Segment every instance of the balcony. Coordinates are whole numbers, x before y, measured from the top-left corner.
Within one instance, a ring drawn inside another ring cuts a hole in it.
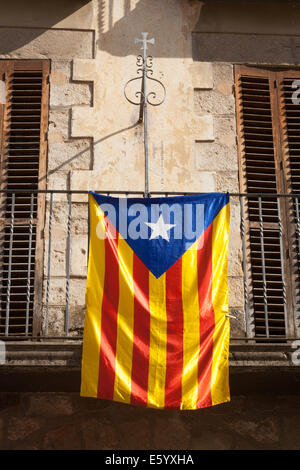
[[[0,309],[0,339],[6,343],[6,366],[61,366],[79,369],[83,334],[85,285],[88,256],[88,220],[87,191],[23,191],[1,190],[0,287],[1,296]],[[229,252],[229,297],[231,330],[230,351],[230,364],[237,367],[258,366],[294,367],[293,356],[297,339],[300,340],[299,317],[300,210],[298,196],[266,193],[235,194],[231,196],[231,222]],[[231,285],[239,286],[241,293],[238,305],[231,306]],[[141,196],[141,194],[130,192],[122,194],[116,192],[98,191],[104,194],[124,196]],[[151,195],[178,195],[183,193],[155,193]]]

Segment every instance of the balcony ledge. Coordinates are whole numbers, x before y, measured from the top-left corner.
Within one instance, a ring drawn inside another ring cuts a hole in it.
[[[6,343],[6,363],[1,367],[27,366],[36,367],[40,366],[55,367],[80,367],[81,363],[82,347],[82,340],[78,340],[63,341],[11,341]],[[231,367],[243,366],[258,367],[278,366],[293,367],[292,357],[293,350],[290,344],[254,343],[234,342],[230,346],[229,362]]]
[[[80,387],[80,377],[82,341],[62,342],[53,341],[33,342],[7,342],[6,364],[0,365],[0,392],[66,392],[79,393]],[[281,394],[287,393],[291,394],[300,393],[300,367],[293,364],[291,358],[292,350],[289,344],[250,344],[245,343],[237,344],[230,345],[230,382],[232,395],[241,395],[274,393]]]

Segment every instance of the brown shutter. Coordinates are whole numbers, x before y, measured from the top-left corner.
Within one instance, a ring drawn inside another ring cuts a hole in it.
[[[239,66],[235,70],[237,124],[239,140],[239,167],[241,192],[254,193],[281,193],[284,187],[280,167],[280,145],[277,109],[276,74],[272,71]],[[253,322],[252,332],[256,338],[266,338],[268,329],[270,338],[281,338],[291,333],[290,324],[285,321],[286,312],[291,310],[291,298],[290,285],[286,286],[287,293],[285,305],[283,296],[284,286],[283,282],[286,276],[287,268],[282,259],[286,244],[286,239],[282,238],[283,245],[281,251],[280,242],[279,215],[284,223],[284,211],[282,207],[279,214],[277,198],[261,198],[261,212],[259,212],[259,198],[250,196],[245,202],[246,226],[246,238],[248,269],[248,280],[250,307],[250,312]],[[263,271],[263,247],[264,249],[265,273]],[[263,228],[263,245],[261,235],[261,228]],[[267,314],[268,325],[265,318]]]
[[[279,135],[281,148],[282,171],[284,178],[284,191],[287,193],[299,194],[298,205],[295,197],[286,199],[286,205],[285,205],[287,224],[287,234],[289,242],[290,280],[292,288],[293,309],[295,325],[299,327],[300,309],[300,203],[300,71],[290,70],[286,70],[277,73],[277,81],[279,116]]]
[[[0,61],[1,72],[5,74],[6,92],[6,104],[3,111],[3,130],[1,146],[1,189],[18,190],[29,190],[44,189],[46,185],[46,132],[48,124],[48,87],[49,61]],[[13,201],[12,194],[2,195],[1,200],[1,251],[2,255],[1,266],[2,288],[1,292],[0,333],[5,335],[6,313],[9,307],[9,335],[24,335],[26,331],[26,311],[27,315],[27,332],[30,336],[33,331],[38,334],[42,289],[42,275],[43,257],[42,230],[44,222],[44,197],[36,194],[31,200],[31,194],[22,191],[15,193],[14,209],[12,213]],[[9,305],[7,297],[7,289],[9,281],[9,270],[11,270]],[[12,232],[12,215],[14,216],[14,224]],[[31,268],[28,276],[28,264]],[[33,210],[31,214],[31,206],[33,202]]]

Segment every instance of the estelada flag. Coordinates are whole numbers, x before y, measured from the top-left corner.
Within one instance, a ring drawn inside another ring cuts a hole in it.
[[[81,388],[81,396],[100,398],[155,408],[178,409],[197,409],[230,401],[228,371],[229,337],[227,266],[228,262],[228,239],[230,211],[228,194],[214,193],[209,194],[154,198],[115,198],[94,193],[89,194],[89,256],[86,295],[86,310],[83,345]]]

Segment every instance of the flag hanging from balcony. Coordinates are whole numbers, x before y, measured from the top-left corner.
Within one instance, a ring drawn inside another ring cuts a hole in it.
[[[227,266],[228,258],[228,236],[230,211],[228,194],[214,193],[210,194],[155,198],[115,198],[90,192],[89,199],[89,254],[82,364],[81,395],[155,408],[178,409],[197,409],[230,401],[228,374],[229,335]]]

